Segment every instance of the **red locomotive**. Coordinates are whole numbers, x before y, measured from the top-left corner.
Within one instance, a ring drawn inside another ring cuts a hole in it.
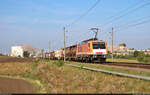
[[[83,62],[104,62],[106,61],[106,57],[108,53],[108,50],[106,41],[98,41],[98,39],[97,38],[93,38],[91,39],[85,40],[80,43],[79,44],[67,47],[66,47],[65,51],[66,49],[66,60],[82,61]],[[50,52],[50,59],[64,59],[64,49],[61,49],[57,51]]]

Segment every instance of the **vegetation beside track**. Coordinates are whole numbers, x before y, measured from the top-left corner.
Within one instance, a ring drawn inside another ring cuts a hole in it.
[[[40,84],[45,84],[44,83],[44,82],[42,83],[41,79],[40,78],[37,74],[36,68],[35,67],[35,63],[18,62],[13,63],[3,63],[5,64],[0,63],[0,75],[1,77],[5,77],[17,79],[22,79],[28,81],[33,84],[38,94],[39,91],[39,93],[46,92],[44,87],[45,86]]]
[[[142,51],[136,51],[132,53],[129,53],[129,55],[114,55],[116,54],[113,55],[114,59],[114,61],[119,62],[127,62],[131,63],[129,62],[133,63],[131,62],[136,63],[150,63],[150,55],[146,54]],[[111,55],[109,52],[108,56],[108,60],[106,61],[113,61],[109,59],[111,59]]]
[[[32,80],[37,86],[36,89],[37,87],[38,92],[42,93],[46,92],[44,93],[149,93],[150,91],[150,82],[142,80],[129,78],[116,76],[114,75],[106,74],[98,72],[95,72],[87,70],[83,70],[81,66],[81,68],[76,68],[65,65],[63,61],[57,61],[41,60],[37,60],[33,62],[21,62],[1,63],[0,66],[0,75],[6,76],[10,76]]]
[[[134,63],[140,63],[136,60],[132,59],[128,59],[118,58],[114,58],[113,62],[114,61],[115,62],[121,62]],[[112,60],[112,58],[107,58],[106,62],[112,62]]]
[[[111,71],[119,72],[124,73],[137,75],[150,77],[150,70],[143,70],[142,68],[142,70],[138,68],[135,69],[133,68],[134,69],[130,68],[126,67],[128,68],[124,67],[118,67],[105,65],[99,64],[89,64],[85,63],[71,62],[66,62],[69,64],[75,64],[76,65],[89,67],[93,68],[106,70]]]

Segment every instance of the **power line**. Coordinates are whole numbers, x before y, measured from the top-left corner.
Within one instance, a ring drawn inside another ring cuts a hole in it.
[[[122,28],[119,30],[118,31],[122,30],[123,29],[128,29],[128,28],[137,26],[142,24],[149,23],[150,21],[150,19],[137,23],[128,25],[126,27]]]
[[[96,7],[97,4],[98,6],[98,3],[102,0],[97,0],[88,10],[76,19],[71,23],[67,25],[68,27],[73,25],[74,24],[87,15],[90,11]]]
[[[84,38],[82,37],[86,35],[90,32],[88,31],[85,32],[77,36],[76,38],[81,37],[79,38]],[[74,42],[78,42],[76,41],[80,39],[78,39]]]
[[[137,23],[131,24],[129,24],[123,27],[116,27],[116,30],[119,31],[124,30],[122,29],[127,29],[131,27],[135,27],[142,24],[149,23],[150,22],[150,18],[148,19],[147,19],[143,21],[141,21]],[[104,34],[105,36],[108,32]],[[149,17],[150,17],[150,16],[146,16]],[[119,30],[117,29],[120,28]],[[141,19],[141,18],[140,17],[140,19]]]
[[[115,28],[119,28],[130,25],[133,23],[133,24],[143,20],[145,19],[149,19],[150,17],[150,16],[146,16],[141,18],[140,18],[129,22],[123,25],[118,26]]]
[[[128,11],[124,14],[117,17],[111,20],[111,22],[105,23],[105,25],[113,22],[114,21],[116,21],[122,17],[123,17],[133,11],[135,12],[135,11],[148,5],[150,5],[150,2],[146,3],[145,3],[140,6],[135,8],[135,9]],[[141,2],[136,3],[139,4]],[[100,27],[103,27],[104,23],[103,25]]]
[[[145,3],[139,6],[139,7],[137,7],[131,10],[128,9],[132,8],[132,7],[130,7],[126,9],[127,10],[127,12],[123,13],[123,14],[115,17],[116,17],[109,21],[110,21],[102,25],[101,27],[105,25],[112,23],[113,21],[116,21],[125,16],[128,15],[129,13],[134,12],[139,9],[145,7],[145,6],[150,5],[150,2],[147,3]],[[141,2],[138,2],[136,5],[140,4]],[[134,5],[133,7],[135,7]],[[129,11],[128,11],[129,10]]]
[[[118,29],[119,28],[125,27],[132,24],[132,23],[135,24],[133,23],[138,23],[140,21],[145,19],[149,19],[150,17],[150,16],[146,16],[132,21],[130,21],[128,22],[123,25],[118,26],[114,27]],[[111,28],[106,28],[108,29],[104,29],[107,30]],[[104,33],[104,32],[103,31],[103,33]]]
[[[118,14],[123,13],[128,10],[135,6],[139,5],[137,4],[142,4],[140,3],[144,0],[140,1],[130,6],[125,9],[118,12],[116,12],[118,13],[107,18],[108,19],[106,20],[111,19],[117,15]]]

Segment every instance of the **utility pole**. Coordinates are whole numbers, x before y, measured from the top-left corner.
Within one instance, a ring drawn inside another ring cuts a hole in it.
[[[48,57],[50,61],[50,40],[49,42],[49,50]]]
[[[114,61],[113,56],[113,44],[114,36],[113,31],[114,33],[114,28],[112,28],[112,63]]]
[[[66,40],[65,42],[66,38],[65,40],[66,36],[65,34],[66,30],[64,26],[64,63],[66,60]]]
[[[44,58],[44,49],[41,50],[41,54],[42,56],[40,57]]]

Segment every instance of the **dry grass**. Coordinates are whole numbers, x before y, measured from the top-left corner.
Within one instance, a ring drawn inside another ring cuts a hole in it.
[[[148,81],[141,80],[129,78],[122,77],[106,74],[98,72],[94,72],[86,70],[84,70],[80,68],[76,68],[64,65],[64,66],[59,67],[51,62],[53,61],[47,62],[41,61],[38,63],[14,63],[10,64],[4,63],[6,64],[0,64],[0,75],[19,76],[27,78],[30,78],[35,81],[41,85],[39,89],[42,94],[42,92],[53,93],[150,93],[150,82]]]
[[[46,81],[48,82],[48,86],[50,90],[51,93],[137,93],[150,92],[150,82],[148,81],[141,80],[129,78],[121,77],[107,74],[85,70],[68,66],[63,66],[58,68],[55,64],[49,63],[48,62],[43,64],[42,63],[40,75],[42,75],[45,80]]]
[[[22,79],[28,81],[33,84],[37,91],[37,92],[41,92],[42,93],[43,91],[41,87],[38,83],[39,83],[39,77],[37,76],[35,71],[32,66],[33,64],[34,63],[29,63],[21,62],[23,63],[19,62],[16,62],[12,63],[0,63],[0,77],[7,77],[17,79]]]
[[[114,62],[121,62],[134,63],[140,63],[136,60],[127,59],[119,58],[114,58]],[[111,58],[107,58],[106,62],[107,61],[108,62],[112,62],[112,59]]]
[[[148,76],[150,76],[150,70],[146,69],[146,70],[138,68],[133,68],[123,67],[111,66],[99,64],[88,64],[84,63],[72,62],[66,62],[68,63],[75,64],[76,65],[89,67],[94,68],[106,70],[111,71],[119,72],[124,73],[137,75],[150,77]]]

